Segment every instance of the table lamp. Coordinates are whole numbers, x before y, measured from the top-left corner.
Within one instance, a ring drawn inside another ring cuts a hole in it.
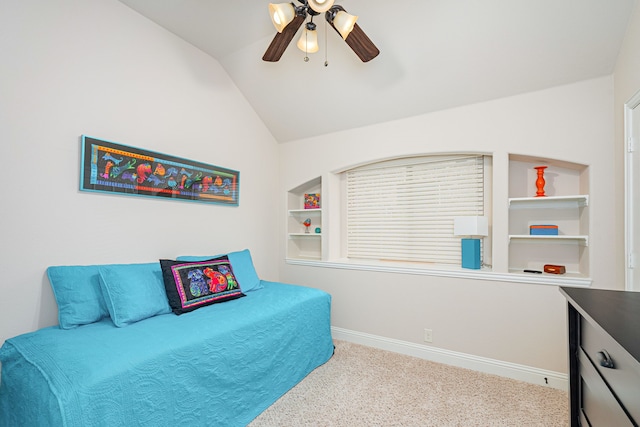
[[[480,216],[459,216],[454,218],[454,236],[464,236],[461,240],[461,256],[462,260],[461,264],[462,268],[477,269],[481,269],[481,246],[479,237],[488,236],[488,217]]]

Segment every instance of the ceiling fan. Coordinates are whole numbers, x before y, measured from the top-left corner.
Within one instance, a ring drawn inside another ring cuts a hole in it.
[[[306,53],[312,53],[318,50],[316,25],[313,21],[314,17],[324,12],[326,20],[330,26],[334,28],[362,61],[367,62],[379,55],[380,51],[356,22],[358,17],[347,13],[342,6],[334,5],[334,0],[297,0],[303,6],[297,6],[293,3],[268,4],[272,21],[278,32],[275,36],[262,58],[264,61],[275,62],[279,60],[300,27],[309,15],[311,19],[306,24],[301,37],[297,44],[300,49]],[[307,56],[304,61],[308,61]]]

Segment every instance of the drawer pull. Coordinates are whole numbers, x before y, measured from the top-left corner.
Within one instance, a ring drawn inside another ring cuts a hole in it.
[[[609,368],[613,369],[615,367],[613,359],[611,357],[605,349],[602,349],[601,351],[597,353],[599,357],[599,362],[602,367]]]

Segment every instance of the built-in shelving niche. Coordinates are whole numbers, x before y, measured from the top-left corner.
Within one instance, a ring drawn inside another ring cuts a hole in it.
[[[321,178],[319,177],[288,191],[287,198],[287,258],[293,259],[310,260],[320,260],[322,256],[322,208],[316,209],[304,209],[304,194],[321,193],[320,206],[322,206]],[[303,223],[306,219],[310,219],[311,223],[308,234]],[[316,228],[320,228],[320,233],[316,233]]]
[[[564,277],[589,278],[589,171],[586,165],[529,156],[510,155],[509,160],[509,272],[524,274],[525,269],[542,271],[545,264],[564,265],[567,272]],[[530,236],[529,225],[558,225],[558,236]],[[545,197],[536,197],[536,188],[537,173],[534,166],[548,166],[544,173],[545,185]]]

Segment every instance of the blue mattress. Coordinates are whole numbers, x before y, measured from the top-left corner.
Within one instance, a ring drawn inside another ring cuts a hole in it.
[[[330,295],[321,290],[272,282],[263,282],[265,287],[242,298],[209,306],[178,316],[171,314],[159,315],[122,328],[115,327],[110,319],[68,330],[52,327],[8,339],[0,350],[2,369],[0,381],[0,426],[186,426],[244,426],[317,367],[327,361],[334,354],[330,328]]]

